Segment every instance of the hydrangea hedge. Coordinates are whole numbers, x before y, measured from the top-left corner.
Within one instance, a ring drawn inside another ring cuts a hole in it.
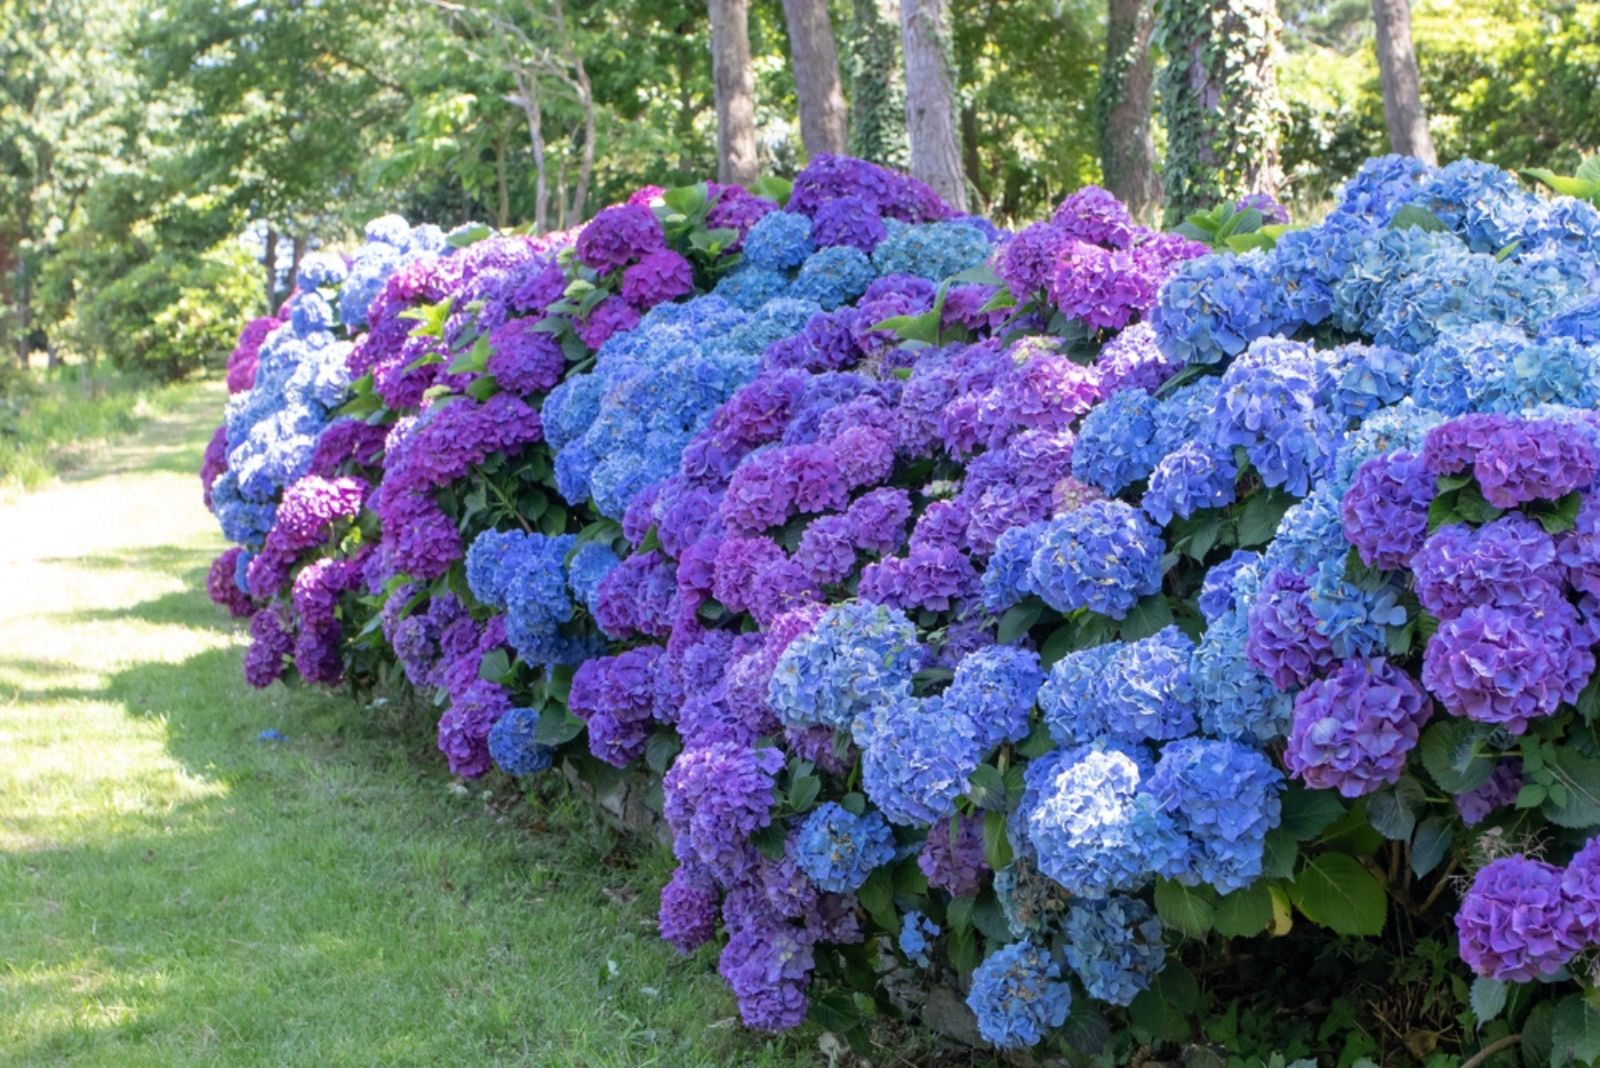
[[[712,942],[746,1025],[776,1031],[812,1016],[853,1037],[874,1014],[912,1012],[930,985],[955,986],[994,1045],[1053,1044],[1120,1064],[1141,1044],[1207,1042],[1238,1056],[1386,1056],[1391,1038],[1346,1024],[1373,1004],[1325,991],[1408,983],[1427,992],[1447,1048],[1466,1052],[1512,1034],[1555,1063],[1600,1055],[1600,1014],[1586,1000],[1600,919],[1600,758],[1594,652],[1600,628],[1600,214],[1582,200],[1538,198],[1487,164],[1371,160],[1315,226],[1288,228],[1275,204],[1240,204],[1165,235],[1138,227],[1114,198],[1091,186],[1014,235],[953,211],[915,180],[852,159],[819,157],[790,183],[643,190],[574,233],[538,238],[375,222],[352,255],[308,261],[284,310],[245,329],[229,373],[234,394],[204,471],[208,500],[232,542],[209,580],[214,598],[250,620],[249,681],[406,682],[440,705],[439,745],[455,774],[529,776],[562,762],[603,790],[647,782],[681,864],[661,894],[660,933],[685,953]],[[1322,1007],[1288,1022],[1278,1010],[1302,994]]]

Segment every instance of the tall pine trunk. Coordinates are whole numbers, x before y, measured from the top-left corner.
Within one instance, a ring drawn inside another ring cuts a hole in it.
[[[1376,49],[1389,139],[1393,152],[1415,157],[1431,165],[1438,163],[1436,151],[1430,135],[1420,93],[1420,77],[1411,34],[1409,0],[1371,0],[1376,26]]]
[[[712,31],[711,40],[718,133],[718,180],[748,186],[758,175],[754,105],[754,77],[748,29],[749,0],[708,0]]]
[[[1177,221],[1196,211],[1251,193],[1276,194],[1280,183],[1279,132],[1282,107],[1276,87],[1276,64],[1281,27],[1276,0],[1161,0],[1157,21],[1157,40],[1166,57],[1160,77],[1168,152],[1163,177],[1167,219]]]
[[[850,94],[849,144],[852,155],[886,165],[902,168],[906,162],[903,68],[900,60],[897,0],[853,0],[847,53]]]
[[[837,52],[826,0],[784,0],[783,5],[791,49],[791,60],[798,102],[803,143],[808,157],[823,153],[842,154],[848,149],[848,113],[842,90]]]
[[[949,54],[948,0],[900,0],[902,43],[905,64],[906,122],[909,146],[909,168],[912,174],[928,184],[951,205],[964,212],[967,206],[967,191],[962,168],[953,78]]]
[[[1155,20],[1155,0],[1108,0],[1107,47],[1100,80],[1098,104],[1099,142],[1104,186],[1127,205],[1136,217],[1147,218],[1161,202],[1161,184],[1155,168],[1155,149],[1150,125],[1155,69],[1151,44]]]

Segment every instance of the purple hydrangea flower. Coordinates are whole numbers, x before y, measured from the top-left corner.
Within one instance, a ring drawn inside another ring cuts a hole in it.
[[[1345,797],[1359,797],[1399,780],[1408,753],[1414,748],[1432,710],[1432,703],[1412,677],[1380,657],[1369,661],[1354,659],[1346,661],[1327,679],[1313,681],[1295,698],[1293,723],[1283,759],[1290,772],[1314,789],[1336,789]]]
[[[1339,506],[1345,535],[1369,567],[1399,571],[1409,565],[1427,537],[1428,511],[1434,495],[1434,479],[1420,457],[1406,450],[1367,460],[1358,470],[1350,488]]]
[[[1478,975],[1500,980],[1526,982],[1550,975],[1566,965],[1585,945],[1570,901],[1562,889],[1563,869],[1518,855],[1494,860],[1477,873],[1455,917],[1461,957]]]

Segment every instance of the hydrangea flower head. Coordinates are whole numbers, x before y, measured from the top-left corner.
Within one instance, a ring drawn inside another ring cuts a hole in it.
[[[875,811],[857,815],[830,801],[820,805],[807,815],[794,842],[793,852],[799,866],[821,890],[840,893],[851,892],[860,888],[874,869],[892,860],[895,852],[893,834],[882,814]]]
[[[1431,713],[1433,703],[1408,674],[1381,657],[1368,661],[1357,659],[1344,661],[1331,677],[1311,682],[1295,699],[1293,725],[1283,758],[1291,773],[1315,789],[1336,789],[1345,797],[1359,797],[1396,782]]]
[[[1070,987],[1060,979],[1060,967],[1045,949],[1026,941],[1019,941],[1002,947],[991,954],[975,969],[967,1003],[977,1017],[979,1032],[985,1040],[1001,1048],[1021,1048],[1036,1045],[1049,1030],[1059,1027],[1065,1022],[1071,1003]]]
[[[1506,981],[1526,982],[1550,975],[1566,965],[1584,945],[1571,902],[1562,889],[1563,869],[1518,855],[1494,860],[1478,872],[1464,898],[1455,920],[1461,957],[1478,975]]]
[[[1164,546],[1155,527],[1131,506],[1117,500],[1094,501],[1074,512],[1050,521],[1043,530],[1030,569],[1031,586],[1048,605],[1065,613],[1082,607],[1113,619],[1123,619],[1140,598],[1160,592]]]

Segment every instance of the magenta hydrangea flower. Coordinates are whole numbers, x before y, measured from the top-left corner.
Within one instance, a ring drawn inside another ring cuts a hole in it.
[[[285,658],[291,654],[295,638],[281,606],[272,605],[257,611],[251,619],[250,627],[251,643],[244,656],[244,674],[248,684],[256,688],[264,688],[282,676],[286,666]]]
[[[612,296],[604,299],[590,311],[586,318],[575,324],[575,331],[582,342],[591,349],[597,349],[614,334],[632,329],[639,324],[639,312],[622,297]]]
[[[566,361],[560,346],[551,334],[536,328],[540,320],[528,318],[511,320],[493,330],[489,335],[490,353],[486,369],[502,388],[521,394],[549,392],[561,379]]]
[[[1537,522],[1518,514],[1509,514],[1475,530],[1462,524],[1443,527],[1428,538],[1412,562],[1418,599],[1429,612],[1441,619],[1453,619],[1474,605],[1496,605],[1510,609],[1546,602],[1559,596],[1562,575],[1555,542]]]
[[[1512,760],[1503,760],[1496,765],[1488,779],[1471,791],[1454,795],[1453,800],[1464,824],[1470,828],[1482,822],[1495,810],[1513,803],[1524,784],[1520,761]]]
[[[1505,981],[1528,982],[1551,974],[1568,964],[1584,945],[1580,922],[1562,886],[1564,874],[1561,868],[1518,855],[1494,860],[1477,873],[1455,919],[1461,957],[1478,975]]]
[[[1121,249],[1128,246],[1133,238],[1135,230],[1132,218],[1126,207],[1110,192],[1098,186],[1087,185],[1066,196],[1053,213],[1051,222],[1075,240]]]
[[[692,290],[694,283],[693,268],[684,257],[668,249],[660,249],[646,255],[624,271],[621,292],[623,299],[636,309],[648,309],[658,304],[684,296]]]
[[[1510,508],[1536,500],[1553,500],[1593,482],[1597,467],[1596,449],[1584,427],[1558,420],[1532,420],[1513,423],[1492,434],[1485,448],[1474,458],[1474,471],[1485,499],[1498,508]]]
[[[662,891],[657,926],[662,938],[683,954],[690,953],[714,938],[720,894],[710,872],[697,862],[687,860],[677,868]]]
[[[1427,538],[1428,510],[1434,496],[1434,478],[1420,457],[1410,452],[1401,451],[1368,460],[1356,471],[1351,487],[1339,505],[1345,537],[1357,550],[1367,566],[1390,570],[1404,569]]]
[[[1072,241],[1061,251],[1049,283],[1051,302],[1065,315],[1097,329],[1121,329],[1135,317],[1148,311],[1155,301],[1159,281],[1148,274],[1133,253],[1119,249],[1110,250],[1080,241]]]
[[[575,245],[575,253],[579,262],[603,274],[643,259],[646,255],[664,247],[665,237],[659,222],[650,208],[640,205],[626,204],[606,208],[596,215],[582,230]]]
[[[1347,660],[1328,678],[1311,682],[1295,699],[1292,726],[1283,759],[1290,772],[1315,789],[1336,789],[1345,797],[1358,797],[1397,781],[1432,709],[1432,702],[1410,675],[1381,658]]]
[[[1554,714],[1563,702],[1574,702],[1596,668],[1588,634],[1573,608],[1564,600],[1552,599],[1514,610],[1491,605],[1474,606],[1442,624],[1425,649],[1421,680],[1449,712],[1480,722],[1502,725],[1514,735],[1526,731],[1531,720]]]
[[[243,548],[235,546],[225,551],[214,560],[208,571],[206,585],[208,596],[216,604],[227,609],[234,618],[243,618],[250,616],[255,609],[249,595],[239,587],[236,577],[240,557],[246,553]]]

